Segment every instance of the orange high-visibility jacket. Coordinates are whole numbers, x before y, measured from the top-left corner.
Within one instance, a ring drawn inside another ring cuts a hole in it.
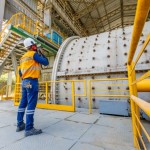
[[[22,75],[22,79],[29,78],[39,78],[40,76],[40,64],[33,59],[33,57],[35,53],[35,51],[29,51],[27,52],[21,57],[20,62],[20,68]]]

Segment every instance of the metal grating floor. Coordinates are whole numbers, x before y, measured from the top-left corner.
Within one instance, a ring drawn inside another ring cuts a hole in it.
[[[96,112],[90,115],[88,114],[87,109],[77,109],[76,113],[51,110],[46,110],[36,109],[35,118],[35,127],[43,129],[44,134],[29,137],[25,138],[24,136],[24,132],[17,133],[15,132],[16,126],[16,119],[17,107],[14,107],[12,101],[0,101],[0,150],[61,150],[120,150],[136,150],[133,146],[133,140],[132,135],[131,122],[130,118],[124,117],[118,117],[101,115]]]

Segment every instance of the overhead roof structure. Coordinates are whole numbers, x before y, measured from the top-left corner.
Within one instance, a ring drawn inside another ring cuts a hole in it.
[[[83,36],[87,36],[96,34],[104,32],[110,31],[117,28],[123,28],[126,26],[133,25],[134,21],[135,13],[137,4],[137,0],[37,0],[38,4],[38,6],[36,10],[32,9],[28,4],[26,0],[13,0],[14,3],[11,2],[13,1],[7,0],[12,6],[13,4],[17,5],[23,9],[23,12],[27,12],[27,15],[32,16],[34,17],[32,18],[36,18],[39,20],[44,20],[44,14],[46,9],[52,9],[51,12],[52,12],[51,16],[53,21],[53,27],[59,27],[62,32],[62,29],[65,33],[66,32],[68,36],[76,35]],[[150,12],[147,19],[147,21],[150,20]]]
[[[46,0],[48,1],[43,1],[48,3],[46,5],[47,9],[51,4],[53,6],[53,10],[57,12],[57,14],[54,14],[56,19],[57,18],[62,22],[64,21],[69,27],[74,33],[75,34],[82,36],[86,36],[96,34],[98,33],[110,31],[117,28],[124,28],[124,27],[129,25],[133,25],[134,21],[135,13],[137,4],[137,0],[54,0]],[[150,20],[150,14],[149,12],[148,20]]]

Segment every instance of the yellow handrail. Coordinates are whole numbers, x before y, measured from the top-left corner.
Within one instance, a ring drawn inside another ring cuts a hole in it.
[[[138,0],[137,8],[134,24],[132,37],[130,49],[128,57],[128,64],[132,64],[131,63],[133,59],[133,57],[135,53],[139,40],[144,26],[146,19],[147,18],[150,7],[150,1],[148,0]]]
[[[46,40],[50,42],[57,47],[59,47],[59,42],[57,45],[54,41],[53,43],[52,37],[51,39],[49,39],[45,36],[44,35],[44,30],[46,26],[43,22],[35,20],[34,20],[30,18],[24,14],[20,12],[16,14],[15,14],[8,20],[3,29],[0,33],[0,42],[2,41],[2,37],[9,24],[11,24],[15,26],[16,27],[22,28],[24,30],[33,35],[39,35]]]
[[[136,65],[141,56],[144,51],[150,40],[150,33],[149,33],[145,42],[144,43],[144,44],[141,49],[135,61],[135,65],[134,63],[132,70],[131,71],[131,74]]]
[[[3,93],[6,88],[7,85],[6,85],[2,87],[0,91],[0,94],[2,98],[4,94],[5,93]]]
[[[11,86],[11,90],[14,85],[5,85],[5,86],[3,86],[0,91],[1,100],[3,100],[5,94],[6,98],[11,96],[11,95],[8,95],[8,92]],[[12,91],[11,92],[12,92]],[[11,94],[12,94],[12,93]]]
[[[16,13],[18,14],[15,14],[8,20],[0,34],[0,42],[2,38],[2,35],[5,31],[9,24],[11,24],[17,27],[19,27],[34,35],[39,33],[42,32],[43,34],[43,30],[42,26],[40,27],[39,28],[39,24],[34,23],[36,22],[34,21],[30,18],[25,15],[26,14],[20,13]]]
[[[99,88],[99,86],[101,87],[105,87],[109,85],[111,88],[111,86],[115,87],[116,86],[120,86],[125,87],[123,86],[128,86],[128,84],[121,84],[115,83],[117,84],[113,83],[115,84],[101,84],[98,82],[108,82],[113,81],[111,82],[116,81],[128,81],[128,78],[113,78],[109,79],[105,78],[107,79],[99,79],[89,80],[88,85],[89,93],[88,91],[89,95],[88,94],[89,98],[89,113],[92,113],[92,98],[97,97],[101,97],[116,98],[128,98],[130,97],[128,93],[129,93],[129,90],[122,89],[108,90],[110,89],[105,90],[101,88]],[[99,94],[100,92],[101,89],[101,92],[108,92],[108,94]],[[116,92],[116,91],[119,93],[115,94],[117,93],[111,94],[109,93],[112,92]],[[95,94],[95,92],[98,92],[98,94]],[[121,93],[122,92],[124,93]]]
[[[37,107],[40,108],[51,109],[58,110],[71,111],[75,111],[75,101],[76,97],[85,97],[87,96],[86,85],[86,80],[60,80],[58,81],[45,81],[39,82],[39,93],[42,92],[40,93],[44,94],[45,103],[38,103]],[[52,88],[53,84],[61,84],[66,85],[64,84],[68,83],[72,86],[70,86],[71,93],[71,103],[70,105],[66,105],[58,104],[60,105],[53,103],[54,104],[49,104],[50,101],[48,101],[53,99],[53,95],[55,95],[55,91],[54,93],[51,88]],[[21,81],[19,74],[20,73],[17,73],[16,78],[15,90],[14,99],[14,105],[19,105],[19,104],[21,97],[21,93],[22,93],[21,89],[21,85],[20,81]],[[81,83],[84,89],[83,88],[83,93],[79,93],[78,95],[76,88],[76,83]]]
[[[132,118],[133,135],[134,141],[134,145],[137,149],[141,149],[141,144],[143,145],[144,150],[147,150],[145,142],[142,135],[142,129],[143,131],[143,132],[146,136],[149,142],[150,142],[150,137],[144,126],[143,127],[142,122],[140,119],[140,109],[142,109],[150,118],[150,103],[147,102],[140,98],[138,98],[138,83],[142,82],[141,86],[142,92],[148,92],[149,88],[147,88],[146,80],[144,80],[150,76],[150,70],[143,75],[137,79],[136,80],[136,76],[135,67],[143,53],[150,40],[150,35],[149,33],[142,47],[135,60],[135,64],[133,61],[133,60],[136,50],[142,32],[147,16],[149,12],[150,6],[150,0],[138,0],[138,3],[136,13],[133,30],[132,38],[129,52],[128,59],[128,75],[130,94],[130,99]]]
[[[137,105],[150,117],[150,103],[147,102],[139,98],[132,95],[131,94],[131,98],[136,104]]]

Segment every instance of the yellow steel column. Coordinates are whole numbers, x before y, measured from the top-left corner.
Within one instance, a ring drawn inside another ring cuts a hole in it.
[[[134,22],[134,25],[132,37],[130,49],[128,57],[128,64],[131,64],[132,60],[138,44],[142,31],[143,28],[148,14],[150,7],[150,0],[138,0],[137,8],[136,10],[136,14]]]
[[[134,113],[135,112],[136,112],[135,104],[134,103],[132,99],[130,98],[131,112],[132,120],[133,134],[134,142],[134,146],[137,147],[137,144],[136,139],[138,136],[138,134],[136,128],[135,129],[136,119]],[[132,65],[128,65],[128,77],[129,83],[130,95],[134,95],[134,89],[132,85],[131,85],[133,81],[132,74],[131,75]]]

